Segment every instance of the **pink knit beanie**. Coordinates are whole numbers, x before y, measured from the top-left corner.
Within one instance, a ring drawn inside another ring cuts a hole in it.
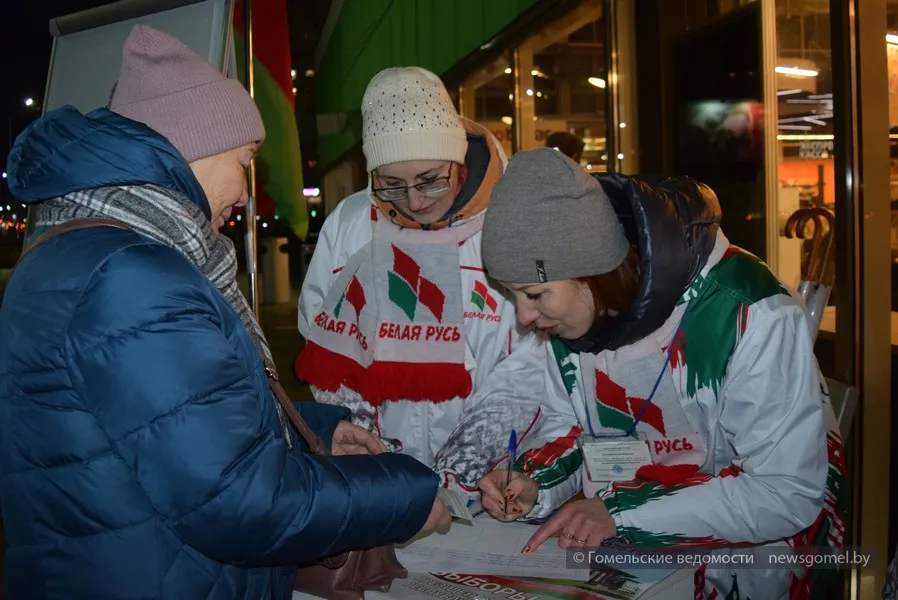
[[[263,123],[254,101],[239,82],[224,76],[177,39],[145,25],[135,25],[124,45],[121,70],[108,108],[125,117],[145,124],[165,137],[178,149],[188,162],[222,153],[253,142],[263,142],[265,135]]]

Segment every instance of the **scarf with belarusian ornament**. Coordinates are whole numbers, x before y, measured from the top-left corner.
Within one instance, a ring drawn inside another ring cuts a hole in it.
[[[440,402],[468,396],[472,389],[472,380],[465,366],[465,333],[458,247],[482,228],[484,213],[438,231],[425,231],[398,227],[372,205],[372,240],[348,260],[330,289],[320,310],[313,318],[309,338],[297,361],[297,376],[321,390],[334,392],[344,386],[357,392],[373,406],[400,400]]]

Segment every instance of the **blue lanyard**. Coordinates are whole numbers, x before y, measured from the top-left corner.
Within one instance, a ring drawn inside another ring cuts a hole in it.
[[[633,424],[627,432],[620,434],[596,434],[591,423],[589,397],[586,401],[586,413],[587,423],[591,437],[595,439],[622,438],[631,437],[634,433],[644,414],[651,404],[659,386],[662,378],[668,367],[671,361],[672,353],[680,333],[682,324],[688,310],[689,304],[686,309],[669,344],[666,359],[657,377],[652,390],[649,396],[636,416]],[[597,402],[597,399],[592,399],[592,402]]]

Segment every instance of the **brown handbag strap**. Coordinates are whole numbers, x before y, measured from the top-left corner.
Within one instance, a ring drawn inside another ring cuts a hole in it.
[[[308,445],[312,453],[323,456],[331,456],[328,448],[322,440],[312,430],[297,410],[291,401],[279,380],[273,365],[268,364],[265,368],[267,376],[268,375],[270,387],[278,402],[291,422]]]
[[[41,234],[34,240],[32,244],[25,248],[14,266],[14,270],[21,263],[24,258],[39,246],[51,239],[72,231],[96,227],[113,227],[126,230],[131,230],[131,228],[121,222],[110,219],[100,218],[78,218],[53,226]]]

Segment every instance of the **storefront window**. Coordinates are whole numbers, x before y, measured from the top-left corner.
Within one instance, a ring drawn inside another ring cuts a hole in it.
[[[788,0],[776,0],[777,63],[776,72],[778,107],[777,135],[778,145],[778,184],[777,205],[781,224],[798,209],[818,206],[835,210],[832,71],[829,0],[816,0],[800,3]],[[786,238],[781,230],[777,243],[777,268],[779,277],[790,286],[797,287],[800,279],[819,278],[818,253],[825,252],[825,246],[815,253],[813,242]],[[835,323],[833,307],[825,313],[825,331],[834,331]],[[807,227],[806,235],[826,236],[826,243],[829,239],[828,231],[813,232],[813,223]],[[835,256],[831,250],[830,261]]]
[[[520,45],[516,53],[520,95],[519,149],[527,150],[546,145],[552,134],[563,132],[577,136],[583,143],[583,152],[578,158],[586,169],[596,172],[607,171],[606,132],[606,102],[609,78],[606,45],[606,27],[603,18],[603,8],[601,2],[588,2],[582,4]]]
[[[459,90],[459,109],[462,116],[475,121],[489,129],[501,144],[508,157],[515,151],[513,128],[515,115],[515,83],[513,71],[513,52],[508,52],[482,69],[475,72],[465,79]]]
[[[621,172],[689,176],[708,184],[716,192],[723,212],[723,228],[731,242],[767,260],[768,239],[763,51],[760,3],[734,0],[670,2],[666,0],[641,0],[630,14],[625,13],[626,2],[615,2],[615,62],[618,66],[612,92],[612,105],[627,129],[608,127],[615,132],[615,157],[624,156],[624,162],[613,169]],[[622,136],[633,124],[638,127],[637,135]]]
[[[830,4],[828,0],[811,0],[800,3],[788,0],[776,0],[777,61],[776,68],[778,106],[777,137],[778,156],[777,161],[778,182],[777,205],[780,229],[777,241],[777,273],[784,282],[794,287],[802,280],[834,284],[835,274],[834,222],[815,224],[812,220],[804,229],[805,238],[821,238],[823,243],[786,237],[783,227],[788,217],[800,209],[823,207],[839,218],[835,211],[836,186],[834,156],[834,126]],[[834,289],[823,312],[818,336],[822,339],[831,339],[836,329],[836,313],[839,290]]]

